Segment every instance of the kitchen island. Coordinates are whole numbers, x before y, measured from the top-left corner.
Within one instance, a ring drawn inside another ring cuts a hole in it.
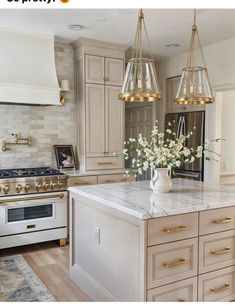
[[[179,179],[173,179],[173,190],[166,194],[158,194],[151,192],[148,181],[76,187],[69,188],[70,194],[70,275],[73,281],[95,301],[231,301],[235,299],[235,190],[231,188],[225,188],[208,186],[201,182]]]

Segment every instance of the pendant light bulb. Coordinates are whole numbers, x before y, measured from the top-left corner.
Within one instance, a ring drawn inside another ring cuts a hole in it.
[[[196,22],[196,10],[194,10],[194,20],[192,28],[192,34],[188,54],[187,63],[186,67],[182,69],[182,74],[179,86],[175,100],[175,104],[186,105],[202,105],[206,104],[213,103],[214,100],[211,86],[208,73],[206,64],[201,45],[198,33]],[[202,65],[199,65],[196,60],[196,43],[198,43],[199,50],[199,54],[202,59]]]
[[[119,96],[120,100],[128,102],[148,102],[159,101],[161,97],[157,75],[154,62],[152,54],[150,58],[144,58],[142,55],[142,38],[144,33],[147,39],[148,46],[150,51],[150,45],[145,23],[144,19],[144,15],[141,9],[138,15],[138,19],[133,50],[131,58],[128,62],[125,74],[122,90]]]

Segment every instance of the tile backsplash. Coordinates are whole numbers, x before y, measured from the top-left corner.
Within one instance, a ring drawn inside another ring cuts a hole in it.
[[[32,146],[30,147],[24,145],[12,146],[10,151],[4,152],[0,151],[0,168],[20,168],[25,167],[48,166],[56,167],[56,164],[53,145],[58,144],[72,144],[75,149],[77,135],[75,95],[74,90],[74,59],[72,47],[62,42],[55,41],[55,56],[58,80],[68,79],[70,83],[70,91],[67,95],[66,99],[66,103],[64,107],[56,106],[30,106],[8,105],[0,105],[0,146],[3,140],[12,141],[11,133],[16,133],[23,137],[32,136]]]

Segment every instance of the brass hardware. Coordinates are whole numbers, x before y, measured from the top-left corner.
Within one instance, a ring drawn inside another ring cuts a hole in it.
[[[66,246],[66,238],[63,238],[59,240],[59,244],[61,246],[59,247]]]
[[[89,185],[89,183],[87,182],[79,182],[81,183],[77,182],[74,184],[78,186],[85,185]]]
[[[42,184],[41,183],[37,183],[36,185],[36,189],[38,192],[42,190]]]
[[[2,151],[5,152],[9,150],[10,150],[9,145],[26,145],[31,146],[32,144],[32,138],[30,137],[26,138],[22,138],[17,134],[12,134],[13,140],[13,142],[6,142],[4,139],[2,142]]]
[[[54,190],[56,187],[56,183],[54,182],[50,184],[51,189]]]
[[[110,180],[106,180],[106,183],[114,183],[116,181]]]
[[[62,107],[64,106],[66,98],[67,93],[70,91],[69,85],[69,81],[67,80],[61,80],[61,86],[60,99],[60,103]]]
[[[63,183],[61,182],[59,182],[58,185],[59,188],[62,188],[63,187]]]
[[[231,285],[229,283],[225,283],[224,286],[216,288],[211,288],[210,290],[217,293],[218,292],[220,292],[231,288]]]
[[[27,229],[31,229],[36,228],[36,225],[34,224],[30,225],[27,225]]]
[[[3,187],[3,191],[5,195],[6,194],[8,193],[10,188],[9,187],[8,185],[4,185]]]
[[[45,191],[49,189],[48,188],[50,187],[50,184],[48,183],[44,183],[43,187]]]
[[[24,188],[25,192],[28,192],[30,189],[31,188],[29,184],[26,184]]]
[[[179,227],[165,228],[162,229],[163,232],[169,233],[173,233],[177,232],[184,231],[188,228],[187,227],[186,225],[180,225]]]
[[[22,197],[15,199],[17,198],[11,199],[6,199],[0,200],[0,204],[13,203],[11,202],[28,201],[36,200],[53,199],[60,199],[64,198],[64,194],[62,193],[60,194],[54,195],[38,196],[34,196],[26,197],[22,198]]]
[[[108,77],[104,77],[103,80],[105,81],[109,81],[109,78]]]
[[[113,162],[98,162],[99,165],[109,165],[113,164]]]
[[[218,224],[222,224],[230,222],[232,222],[232,218],[230,217],[224,217],[224,218],[212,220],[212,223]]]
[[[211,254],[213,254],[218,255],[227,253],[232,252],[232,249],[229,247],[227,247],[221,250],[211,250]]]
[[[17,194],[18,193],[20,193],[22,191],[23,187],[21,184],[18,184],[16,187]]]
[[[185,299],[179,298],[178,297],[178,302],[185,302]]]
[[[164,267],[169,268],[174,267],[187,263],[186,259],[182,258],[178,259],[178,260],[168,263],[165,261],[163,264]]]

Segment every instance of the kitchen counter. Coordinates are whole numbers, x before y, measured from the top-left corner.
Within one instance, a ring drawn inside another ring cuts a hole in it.
[[[175,178],[173,181],[173,188],[171,192],[159,194],[152,192],[149,185],[149,181],[143,181],[105,185],[83,186],[78,188],[74,187],[69,188],[70,192],[81,195],[88,198],[96,201],[103,205],[110,207],[140,219],[148,219],[152,218],[193,212],[230,206],[235,206],[235,189],[217,186],[209,186],[197,181]]]
[[[179,179],[173,179],[173,190],[169,193],[161,194],[153,193],[150,188],[149,181],[145,181],[75,187],[70,187],[70,278],[95,301],[140,301],[169,302],[184,301],[188,302],[203,301],[211,302],[235,300],[235,189],[231,187],[209,186],[201,182]]]

